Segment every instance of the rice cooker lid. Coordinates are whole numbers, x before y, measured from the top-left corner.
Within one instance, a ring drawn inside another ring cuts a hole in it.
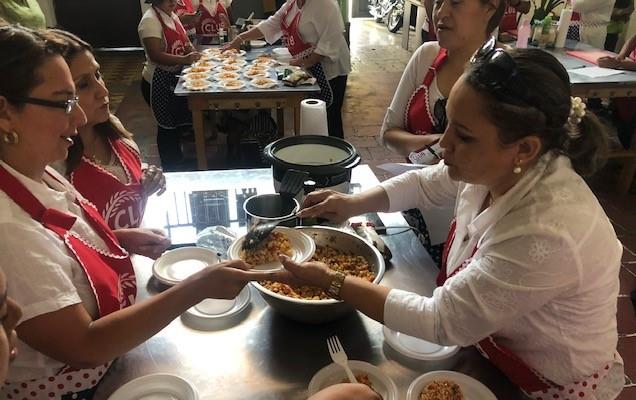
[[[333,173],[340,173],[345,169],[353,168],[359,163],[360,158],[354,146],[344,140],[334,137],[314,135],[304,135],[282,138],[272,143],[264,149],[265,158],[276,167],[292,168],[318,174]]]

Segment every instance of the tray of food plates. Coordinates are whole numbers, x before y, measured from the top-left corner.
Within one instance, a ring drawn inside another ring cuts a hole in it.
[[[225,50],[218,46],[201,49],[201,59],[189,66],[183,68],[179,75],[179,82],[175,89],[175,94],[181,96],[197,94],[205,94],[235,92],[257,92],[261,93],[270,91],[285,92],[293,91],[316,92],[320,90],[315,78],[308,72],[299,67],[288,64],[291,59],[281,52],[279,48],[265,47],[248,51],[231,49]]]

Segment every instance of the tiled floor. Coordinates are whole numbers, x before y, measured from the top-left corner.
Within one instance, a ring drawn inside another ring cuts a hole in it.
[[[388,33],[384,26],[367,20],[352,22],[351,35],[351,45],[353,70],[349,77],[343,113],[346,139],[355,145],[363,158],[363,162],[376,166],[388,161],[402,161],[402,159],[382,147],[379,141],[378,134],[386,108],[390,102],[395,88],[410,54],[399,46],[400,36]],[[610,164],[590,182],[612,222],[625,247],[620,276],[621,286],[618,302],[618,330],[620,334],[618,348],[625,361],[627,374],[626,379],[627,386],[620,400],[636,399],[636,324],[635,311],[629,297],[630,293],[636,289],[636,194],[633,186],[630,195],[619,196],[614,193],[613,186],[617,172],[616,165]],[[158,162],[154,138],[155,130],[152,118],[139,93],[138,80],[140,75],[142,54],[128,55],[108,52],[99,58],[115,105],[121,104],[118,114],[130,130],[134,132],[147,161]],[[220,139],[209,148],[209,157],[217,168],[223,167],[225,149],[221,134]],[[375,169],[381,179],[387,177]]]

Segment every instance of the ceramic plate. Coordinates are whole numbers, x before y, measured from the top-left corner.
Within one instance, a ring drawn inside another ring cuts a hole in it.
[[[267,43],[266,41],[260,40],[251,40],[250,43],[253,48],[260,48],[264,47]]]
[[[205,90],[211,88],[214,84],[208,80],[203,80],[199,79],[197,80],[186,80],[183,85],[186,89],[195,91],[200,90]]]
[[[170,374],[152,374],[135,379],[122,386],[109,397],[109,400],[140,400],[144,399],[153,400],[198,400],[199,396],[194,386],[189,382],[178,376]]]
[[[355,375],[366,374],[369,378],[373,389],[381,395],[383,400],[398,400],[398,389],[392,379],[381,370],[373,365],[363,361],[349,360],[349,366]],[[348,382],[345,370],[339,365],[332,363],[319,371],[314,375],[309,384],[308,391],[308,395],[311,396],[323,389],[332,385],[344,382]]]
[[[218,321],[238,314],[248,306],[251,297],[250,293],[249,286],[246,286],[235,299],[230,300],[214,299],[207,299],[203,301],[186,311],[181,317],[184,323],[194,329],[205,330],[214,329],[218,327]]]
[[[209,265],[213,265],[219,263],[219,259],[215,252],[208,249],[197,247],[183,247],[165,252],[162,256],[155,261],[153,265],[153,274],[156,279],[165,284],[172,285],[178,283]]]
[[[441,360],[452,356],[459,351],[459,346],[443,346],[401,333],[392,330],[384,326],[383,331],[384,337],[387,343],[394,349],[400,353],[408,357],[419,360]]]
[[[497,400],[494,394],[483,384],[471,377],[454,371],[434,371],[422,375],[412,382],[408,390],[406,400],[419,400],[421,392],[425,388],[427,384],[434,380],[449,380],[457,383],[460,387],[465,400]]]
[[[299,230],[285,227],[276,227],[274,231],[285,234],[289,240],[292,250],[292,254],[291,258],[297,263],[308,261],[314,255],[315,249],[315,242],[307,235]],[[240,250],[245,237],[244,235],[233,242],[228,251],[228,255],[230,259],[240,259]],[[282,264],[278,261],[272,262],[252,267],[256,270],[263,271],[274,271],[282,268]]]
[[[256,78],[251,80],[250,83],[254,87],[262,89],[266,89],[274,87],[277,85],[277,81],[275,81],[269,78],[258,77]]]
[[[245,85],[242,81],[238,80],[225,80],[219,82],[219,85],[225,89],[232,90],[237,90],[243,88]]]

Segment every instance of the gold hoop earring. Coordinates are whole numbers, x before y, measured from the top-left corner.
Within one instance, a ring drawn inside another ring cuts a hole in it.
[[[15,131],[11,131],[9,132],[3,132],[2,137],[3,142],[7,144],[15,144],[19,143],[19,136]]]
[[[519,160],[516,165],[513,169],[513,173],[516,174],[520,174],[522,171],[521,167],[521,163]]]

